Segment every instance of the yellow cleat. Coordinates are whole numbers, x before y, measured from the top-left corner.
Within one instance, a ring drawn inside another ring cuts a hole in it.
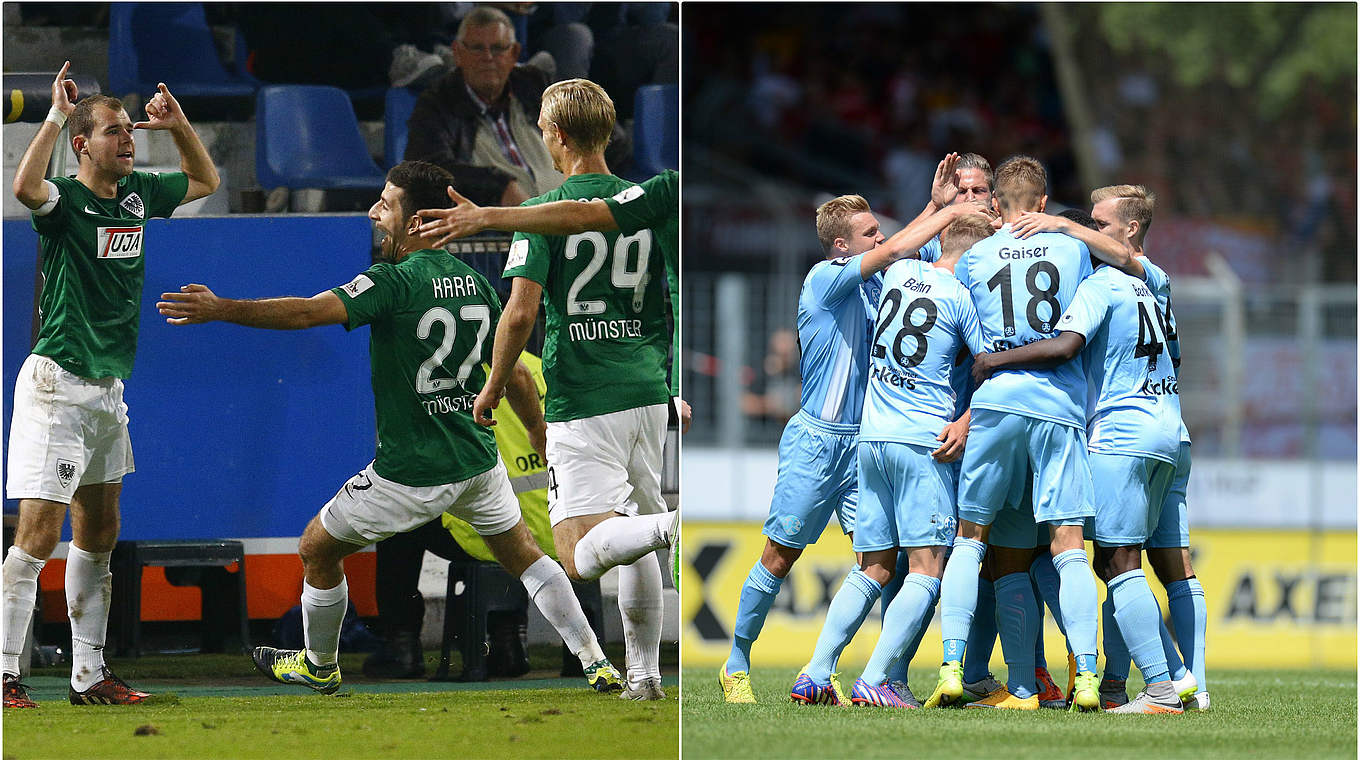
[[[747,671],[739,671],[728,674],[725,665],[720,670],[719,679],[725,702],[730,703],[752,704],[756,703]]]
[[[962,661],[951,661],[945,663],[940,667],[938,683],[933,693],[923,704],[923,708],[934,708],[953,702],[963,695],[962,668]]]
[[[984,698],[967,704],[965,708],[979,708],[1025,710],[1033,711],[1039,709],[1039,700],[1037,694],[1024,698],[1020,698],[1013,695],[1003,686],[999,689],[993,691]]]
[[[1078,672],[1074,679],[1073,701],[1070,710],[1093,711],[1099,711],[1101,702],[1099,692],[1099,678],[1096,674],[1089,672]]]
[[[836,704],[839,706],[848,707],[852,705],[850,698],[849,693],[844,690],[839,681],[839,673],[832,673],[830,676],[831,687],[836,697]]]

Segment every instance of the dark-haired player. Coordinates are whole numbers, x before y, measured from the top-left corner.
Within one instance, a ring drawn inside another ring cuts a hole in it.
[[[472,416],[473,403],[487,376],[482,364],[502,309],[494,290],[484,277],[416,231],[421,221],[416,209],[447,202],[448,172],[432,164],[412,160],[394,166],[369,216],[384,235],[381,261],[346,284],[308,298],[220,299],[203,285],[185,285],[179,293],[164,293],[157,309],[174,325],[220,321],[267,329],[299,329],[339,323],[349,329],[371,324],[370,353],[379,445],[375,460],[347,482],[308,524],[298,545],[305,572],[302,596],[305,650],[254,649],[256,668],[272,679],[332,694],[342,683],[337,661],[341,625],[349,599],[342,558],[370,544],[423,525],[447,511],[472,525],[504,568],[522,581],[530,597],[581,662],[589,683],[600,692],[620,689],[618,673],[603,655],[562,568],[539,549],[526,527],[490,429]],[[514,366],[507,396],[541,455],[544,447],[544,425],[536,388],[527,368]]]

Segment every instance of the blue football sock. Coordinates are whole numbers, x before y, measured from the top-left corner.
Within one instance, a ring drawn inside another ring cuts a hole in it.
[[[1158,615],[1159,639],[1171,678],[1178,679],[1184,678],[1188,670],[1181,658],[1174,641],[1163,619]]]
[[[908,552],[899,549],[892,579],[889,583],[883,586],[880,598],[880,605],[881,617],[886,618],[888,608],[898,592],[901,588],[905,578],[910,572],[909,557]]]
[[[884,618],[882,632],[864,672],[861,677],[868,683],[876,685],[888,680],[893,665],[906,657],[906,653],[917,633],[926,627],[940,588],[940,580],[924,574],[909,574]]]
[[[926,633],[930,622],[938,605],[939,593],[939,580],[936,578],[936,592],[933,597],[930,609],[926,611],[923,622],[910,642],[902,657],[897,660],[888,670],[888,680],[898,680],[905,683],[909,682],[909,669],[911,662],[915,657]]]
[[[1103,631],[1102,643],[1106,661],[1103,677],[1107,679],[1120,680],[1127,680],[1130,666],[1130,655],[1115,617],[1113,595],[1108,593],[1101,607]]]
[[[1114,615],[1134,663],[1142,673],[1145,682],[1149,684],[1169,680],[1168,666],[1158,630],[1161,622],[1160,608],[1152,594],[1143,571],[1138,569],[1120,574],[1108,582],[1108,594],[1114,601]]]
[[[944,645],[943,659],[947,662],[961,660],[964,648],[973,619],[978,593],[979,573],[986,546],[983,542],[959,536],[954,541],[954,550],[945,570],[941,586],[941,632]]]
[[[997,610],[994,583],[984,578],[979,578],[977,602],[973,618],[973,623],[969,631],[963,662],[964,666],[963,677],[965,682],[976,682],[985,678],[990,672],[990,661],[997,638]]]
[[[1044,648],[1044,605],[1037,585],[1030,576],[1032,594],[1035,599],[1038,613],[1036,628],[1037,633],[1035,640],[1033,655],[1035,669],[1042,668],[1047,670],[1047,665]]]
[[[1030,572],[1031,578],[1035,586],[1037,598],[1042,605],[1046,605],[1060,631],[1066,638],[1066,631],[1063,619],[1059,596],[1060,592],[1060,579],[1052,557],[1049,553],[1045,552],[1031,563]]]
[[[830,604],[810,662],[805,671],[814,682],[823,685],[828,684],[840,655],[856,633],[883,590],[879,584],[859,569],[855,569],[848,575]]]
[[[1071,650],[1076,658],[1079,672],[1095,672],[1096,664],[1098,617],[1098,596],[1095,579],[1084,549],[1072,549],[1060,553],[1052,559],[1060,577],[1059,597],[1066,632]]]
[[[1198,683],[1198,692],[1208,691],[1204,664],[1207,611],[1203,589],[1197,577],[1191,577],[1167,585],[1170,616],[1175,627],[1185,665],[1193,672]]]
[[[1034,649],[1033,638],[1037,636],[1038,629],[1039,611],[1028,573],[1012,573],[995,580],[996,614],[1003,652],[1008,671],[1007,688],[1015,697],[1026,698],[1037,693],[1033,657]]]
[[[750,647],[758,637],[770,609],[784,580],[776,576],[757,561],[748,575],[740,594],[732,647],[725,667],[728,673],[750,670]]]

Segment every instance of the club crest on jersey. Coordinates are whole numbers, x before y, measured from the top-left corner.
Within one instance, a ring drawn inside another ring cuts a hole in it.
[[[145,208],[142,200],[137,193],[133,192],[128,194],[120,204],[120,206],[131,214],[139,218],[145,218]]]
[[[132,227],[97,227],[97,259],[117,259],[136,258],[141,255],[143,240],[143,228],[139,226]]]
[[[72,461],[64,459],[58,459],[55,466],[56,474],[62,488],[69,486],[76,473],[76,464]]]
[[[354,278],[351,282],[341,287],[351,298],[355,298],[374,285],[373,281],[364,274],[360,274]]]

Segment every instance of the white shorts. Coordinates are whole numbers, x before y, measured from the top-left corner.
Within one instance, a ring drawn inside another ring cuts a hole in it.
[[[123,476],[135,470],[128,427],[128,408],[123,399],[124,385],[119,378],[87,379],[69,373],[50,358],[31,353],[23,364],[16,383],[7,461],[7,498],[14,499],[40,498],[69,505],[78,486],[120,482]]]
[[[549,517],[554,526],[567,518],[613,512],[625,515],[656,514],[666,511],[661,488],[662,455],[667,419],[667,404],[655,404],[587,418],[547,424],[547,447],[549,482]]]
[[[329,534],[338,540],[364,546],[421,526],[446,512],[468,523],[482,536],[493,536],[514,528],[521,518],[520,506],[512,490],[504,464],[498,458],[495,467],[476,476],[454,483],[424,487],[406,486],[384,478],[376,473],[372,462],[346,483],[319,513],[322,525]]]

